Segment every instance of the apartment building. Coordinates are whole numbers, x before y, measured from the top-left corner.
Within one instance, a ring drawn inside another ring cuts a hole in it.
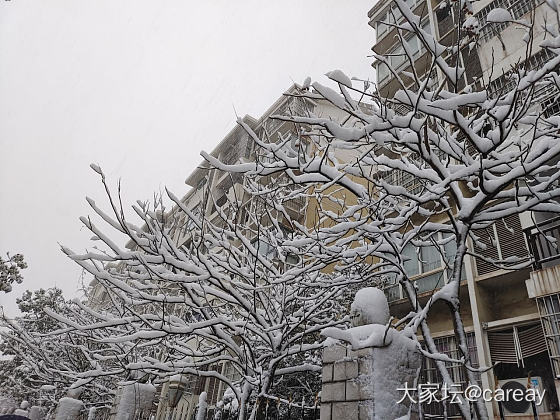
[[[528,376],[534,386],[546,391],[545,403],[538,408],[540,419],[559,417],[560,372],[560,253],[549,238],[560,238],[560,218],[527,212],[496,223],[489,229],[476,233],[487,247],[481,253],[491,258],[516,256],[533,258],[535,262],[531,268],[515,271],[498,269],[481,258],[466,257],[460,289],[461,310],[468,334],[469,352],[474,363],[486,366],[497,364],[494,369],[482,374],[480,378],[482,387],[493,389],[504,386],[527,387]],[[483,0],[472,4],[480,28],[478,48],[464,48],[459,57],[466,71],[458,86],[460,90],[469,84],[474,90],[487,87],[491,96],[513,84],[510,70],[515,63],[529,69],[537,68],[546,61],[550,53],[538,47],[538,41],[543,39],[543,23],[546,19],[547,7],[543,1],[521,0]],[[430,32],[443,46],[455,45],[459,15],[460,2],[441,0],[406,0],[416,15],[420,16],[423,29]],[[404,58],[394,29],[385,23],[403,21],[402,17],[393,1],[381,0],[368,13],[370,26],[376,31],[376,40],[372,50],[379,55],[391,54],[390,61],[399,73],[411,68]],[[412,247],[405,252],[410,259],[404,268],[416,282],[422,301],[426,302],[429,295],[447,282],[444,257],[434,249],[422,248],[419,253]],[[428,320],[439,351],[453,357],[459,354],[447,308],[442,304],[433,308]],[[489,11],[498,7],[508,9],[513,18],[536,22],[535,41],[530,49],[525,48],[525,30],[514,24],[485,25]],[[391,98],[399,87],[385,64],[375,60],[378,89],[381,96]],[[393,316],[404,317],[410,309],[399,284],[387,286],[386,292]],[[420,74],[427,72],[429,58],[415,36],[406,40],[414,54],[414,66]],[[552,91],[543,91],[537,104],[547,116],[560,112],[560,103]],[[526,403],[517,406],[504,405],[505,418],[533,418],[532,407]],[[424,361],[422,382],[442,382],[432,361]],[[441,403],[423,406],[424,414],[443,419],[444,408]],[[466,384],[465,373],[460,366],[449,365],[449,370],[456,384]],[[400,184],[410,189],[417,187],[411,177],[401,176]],[[499,417],[497,404],[487,403],[488,411]],[[448,404],[446,414],[459,416],[456,407]],[[454,249],[445,249],[445,256],[453,255]]]

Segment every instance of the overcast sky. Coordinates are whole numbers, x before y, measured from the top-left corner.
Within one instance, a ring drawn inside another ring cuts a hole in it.
[[[101,186],[89,163],[99,163],[113,185],[121,177],[126,200],[147,199],[166,186],[181,196],[188,190],[183,180],[201,162],[200,149],[211,151],[235,124],[235,114],[259,116],[295,81],[301,83],[307,75],[320,80],[325,72],[338,68],[352,76],[372,78],[369,53],[375,36],[366,19],[373,0],[222,0],[190,1],[142,0],[13,0],[0,2],[0,252],[23,253],[29,264],[23,284],[7,295],[0,292],[0,302],[12,316],[16,312],[15,300],[24,290],[60,286],[68,297],[77,295],[81,270],[60,252],[59,242],[79,252],[91,246],[88,234],[77,218],[91,213],[84,199],[87,194],[104,204]]]

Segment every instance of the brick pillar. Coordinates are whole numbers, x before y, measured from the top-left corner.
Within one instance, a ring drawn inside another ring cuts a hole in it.
[[[364,420],[390,420],[399,418],[407,414],[410,406],[410,401],[398,402],[404,394],[399,388],[406,386],[413,387],[421,364],[421,357],[407,337],[401,337],[396,331],[392,343],[384,347],[370,347],[353,351],[350,345],[340,344],[335,344],[325,348],[323,354],[321,405],[321,420],[345,420],[349,419]]]

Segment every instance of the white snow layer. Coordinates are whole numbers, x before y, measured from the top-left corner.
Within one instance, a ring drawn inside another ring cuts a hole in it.
[[[489,23],[498,23],[509,22],[513,21],[513,19],[509,11],[505,9],[501,8],[495,8],[488,13],[486,20]]]
[[[118,420],[133,420],[136,414],[139,414],[141,411],[150,409],[155,395],[156,389],[152,384],[135,383],[126,385],[123,388],[115,419]]]
[[[30,420],[42,420],[44,417],[43,408],[39,406],[32,406],[29,411],[29,415],[28,415]]]
[[[68,397],[64,397],[59,400],[58,407],[56,413],[55,420],[75,420],[80,414],[81,410],[83,406],[83,401]]]
[[[207,408],[207,403],[206,398],[207,400],[207,394],[206,392],[202,392],[199,397],[198,409],[197,411],[196,420],[205,420],[206,416]]]
[[[384,325],[388,323],[390,318],[389,308],[386,297],[382,290],[374,287],[368,287],[359,290],[356,294],[353,302],[351,306],[352,325],[357,326],[371,324],[380,324]]]
[[[94,420],[95,418],[95,414],[97,410],[97,408],[96,407],[92,407],[89,409],[88,416],[88,420]]]

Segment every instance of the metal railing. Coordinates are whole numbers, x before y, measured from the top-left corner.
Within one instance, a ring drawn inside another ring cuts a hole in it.
[[[541,269],[545,266],[554,265],[553,262],[560,263],[560,250],[559,246],[560,240],[560,216],[556,216],[544,221],[538,223],[534,226],[524,229],[530,251],[533,257],[533,269]]]

